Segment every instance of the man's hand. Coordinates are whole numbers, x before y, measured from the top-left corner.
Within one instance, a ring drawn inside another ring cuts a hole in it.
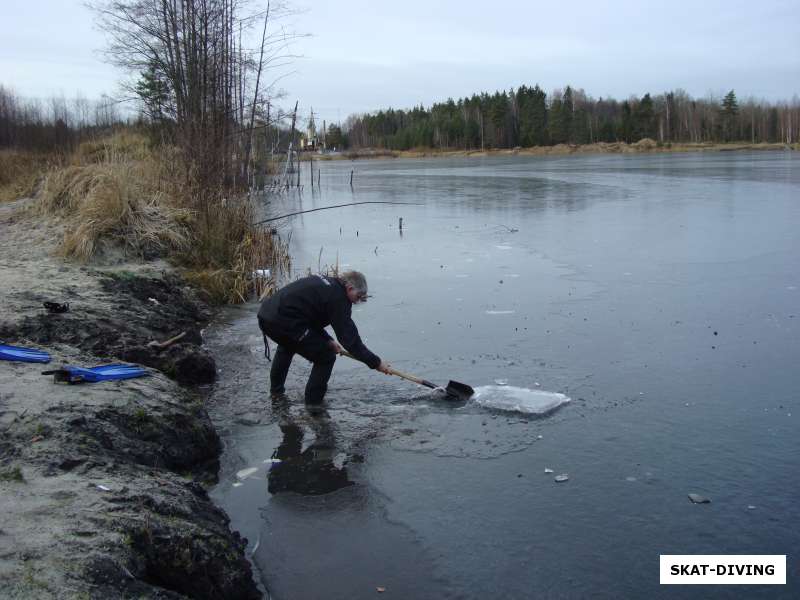
[[[335,340],[329,340],[329,345],[333,350],[336,354],[340,355],[345,353],[345,349]]]
[[[392,374],[391,371],[391,365],[382,359],[377,369],[378,370],[386,374]]]

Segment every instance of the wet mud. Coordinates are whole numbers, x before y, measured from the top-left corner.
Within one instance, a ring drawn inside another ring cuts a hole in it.
[[[0,324],[0,338],[10,342],[28,341],[40,345],[64,344],[77,348],[101,359],[126,361],[154,368],[181,383],[200,384],[213,382],[216,376],[215,360],[202,346],[201,328],[211,319],[212,311],[197,297],[195,292],[174,275],[167,275],[160,279],[122,274],[100,278],[100,286],[105,298],[105,303],[73,301],[69,293],[59,300],[70,304],[69,311],[55,314],[42,309],[35,315],[27,315],[18,320],[4,319]],[[149,344],[154,341],[163,341],[182,332],[186,332],[179,342],[162,349]],[[29,294],[27,300],[43,305],[47,298],[39,294]]]
[[[53,257],[53,241],[59,237],[50,224],[18,218],[0,221],[0,278],[3,282],[5,309],[0,317],[1,342],[44,349],[54,357],[50,365],[0,361],[0,508],[4,515],[0,533],[0,596],[12,598],[262,598],[245,553],[246,540],[230,529],[228,516],[212,502],[206,490],[217,478],[221,441],[205,408],[205,392],[196,385],[216,379],[216,362],[203,346],[202,331],[214,314],[208,304],[171,272],[159,273],[147,265],[130,265],[136,272],[110,268],[91,268],[63,262]],[[149,377],[78,385],[58,384],[40,372],[63,364],[86,366],[125,361],[150,367]],[[149,343],[163,341],[185,332],[178,342],[160,350]],[[50,313],[43,303],[70,304]]]

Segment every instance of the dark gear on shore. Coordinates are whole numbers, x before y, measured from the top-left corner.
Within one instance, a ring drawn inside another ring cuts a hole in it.
[[[328,325],[332,326],[339,343],[355,358],[373,369],[381,367],[382,361],[365,346],[351,317],[352,303],[366,300],[366,282],[359,272],[346,272],[339,278],[315,275],[300,279],[282,288],[262,302],[258,315],[258,320],[261,331],[278,344],[270,370],[270,392],[274,395],[286,393],[284,385],[293,356],[299,354],[311,362],[313,366],[305,391],[305,402],[310,405],[318,405],[322,403],[337,354],[337,345],[324,329]],[[348,280],[363,281],[363,289],[356,289]]]

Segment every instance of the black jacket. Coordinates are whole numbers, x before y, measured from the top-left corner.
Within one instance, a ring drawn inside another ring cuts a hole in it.
[[[297,341],[302,340],[309,331],[316,331],[331,339],[324,329],[327,325],[331,325],[340,344],[357,359],[374,369],[382,361],[365,346],[351,317],[352,304],[347,297],[345,285],[335,278],[318,275],[312,275],[290,283],[262,302],[257,317],[285,337]]]

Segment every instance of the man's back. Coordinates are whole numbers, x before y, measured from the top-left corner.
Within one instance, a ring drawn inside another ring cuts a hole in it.
[[[258,314],[259,318],[282,330],[285,334],[293,339],[298,339],[308,328],[321,330],[335,321],[344,317],[349,319],[351,312],[351,305],[347,298],[344,286],[336,279],[319,275],[313,275],[296,280],[263,301]]]

